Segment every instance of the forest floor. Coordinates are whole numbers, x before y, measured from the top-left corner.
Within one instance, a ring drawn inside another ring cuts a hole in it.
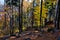
[[[21,37],[16,38],[16,36],[12,36],[6,39],[7,40],[60,40],[60,30],[53,33],[51,32],[43,32],[43,33],[36,30],[33,31],[33,30],[29,31],[26,31],[21,33],[20,36]],[[6,40],[4,39],[0,39],[1,40]]]

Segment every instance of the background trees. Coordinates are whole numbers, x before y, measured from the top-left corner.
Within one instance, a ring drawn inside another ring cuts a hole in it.
[[[55,5],[56,5],[56,0],[44,0],[44,1],[42,0],[43,2],[42,2],[42,7],[41,7],[41,1],[40,0],[35,0],[31,2],[23,0],[21,1],[21,0],[6,0],[6,7],[4,9],[5,9],[6,13],[9,16],[10,19],[8,24],[11,25],[9,24],[11,20],[15,22],[13,22],[13,27],[14,27],[14,34],[16,30],[16,32],[22,32],[23,29],[25,30],[27,27],[32,27],[32,25],[31,25],[31,21],[34,27],[36,26],[36,27],[40,27],[40,24],[41,26],[45,27],[45,21],[48,22],[48,21],[53,21],[55,16]],[[11,17],[11,15],[13,15],[13,18],[14,20],[11,19],[10,17]],[[40,18],[42,19],[40,20]],[[32,16],[34,16],[32,17]],[[45,19],[47,19],[45,20]],[[41,23],[40,22],[41,22]]]
[[[19,0],[6,0],[6,4],[10,6],[11,5],[18,6],[19,5],[18,1],[19,3]]]

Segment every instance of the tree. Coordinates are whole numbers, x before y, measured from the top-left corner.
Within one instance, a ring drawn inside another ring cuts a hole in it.
[[[57,0],[56,11],[55,21],[55,25],[56,29],[60,29],[60,24],[59,26],[60,22],[60,0]]]
[[[6,6],[7,6],[11,7],[9,8],[11,11],[11,15],[8,17],[10,17],[10,34],[13,35],[14,31],[13,32],[14,28],[14,13],[13,6],[18,7],[19,5],[19,0],[6,0],[5,3],[6,1]],[[8,11],[7,9],[6,12]],[[7,14],[9,15],[9,13]],[[13,21],[13,22],[12,23],[12,21]]]
[[[40,25],[39,21],[40,23],[40,8],[41,7],[38,6],[34,7],[34,18],[35,26],[39,26]]]
[[[23,17],[23,0],[19,0],[19,35],[22,31],[22,25],[23,21],[21,20],[23,20],[22,15]],[[21,1],[21,5],[20,3]]]
[[[19,0],[6,0],[6,5],[12,6],[10,5],[18,6],[19,2],[18,4]]]

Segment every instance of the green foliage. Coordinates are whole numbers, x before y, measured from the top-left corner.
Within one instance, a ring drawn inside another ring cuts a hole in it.
[[[6,4],[10,6],[11,5],[18,6],[19,4],[19,0],[6,0]]]

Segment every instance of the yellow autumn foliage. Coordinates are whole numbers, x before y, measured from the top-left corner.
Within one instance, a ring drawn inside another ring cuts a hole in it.
[[[40,6],[35,6],[34,9],[34,19],[36,19],[35,22],[36,20],[38,27],[40,24]],[[43,21],[46,17],[46,13],[49,11],[45,8],[45,5],[42,5],[42,19]]]

